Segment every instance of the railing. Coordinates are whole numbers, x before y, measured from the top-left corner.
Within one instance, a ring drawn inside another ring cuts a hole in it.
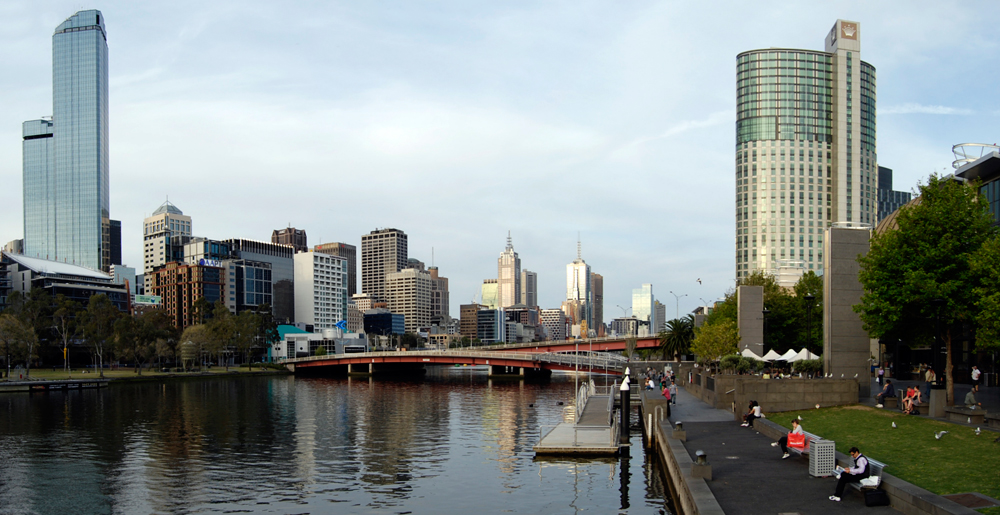
[[[577,393],[576,404],[576,413],[575,422],[579,422],[583,412],[585,409],[590,396],[594,395],[596,391],[596,387],[593,380],[591,380],[581,385]]]
[[[331,354],[320,356],[311,356],[295,358],[279,358],[279,363],[298,363],[348,358],[352,359],[363,358],[414,356],[428,357],[433,356],[447,356],[452,357],[459,356],[490,359],[510,359],[572,366],[579,365],[594,370],[599,368],[616,369],[623,363],[623,358],[603,353],[570,354],[560,353],[531,353],[513,352],[454,350],[423,350],[421,351],[380,351],[361,353],[339,354]]]
[[[617,369],[625,361],[612,358],[607,353],[583,353],[579,354],[553,353],[540,353],[534,355],[537,361],[542,362],[558,364],[566,366],[573,366],[580,365],[588,367],[592,370],[599,368],[612,369]]]

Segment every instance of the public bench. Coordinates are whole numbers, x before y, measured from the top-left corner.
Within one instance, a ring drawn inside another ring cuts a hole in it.
[[[971,409],[966,407],[955,406],[951,407],[945,407],[946,416],[948,421],[953,422],[977,424],[983,424],[986,413],[986,411],[981,409]]]
[[[988,428],[1000,429],[1000,414],[996,413],[991,413],[987,412],[985,415],[986,424]]]
[[[814,440],[819,440],[823,438],[808,432],[803,431],[804,437],[804,443],[803,447],[786,446],[790,454],[793,453],[800,456],[804,454],[808,454],[810,449],[810,443]]]
[[[928,413],[929,407],[929,403],[925,400],[921,402],[914,403],[914,405],[920,414],[925,415]],[[902,411],[904,404],[903,400],[906,394],[905,389],[897,390],[897,408]],[[925,399],[927,397],[921,397]]]
[[[864,485],[860,482],[856,483],[850,483],[850,486],[855,489],[860,491],[867,488],[878,488],[882,481],[882,471],[887,464],[867,457],[869,464],[869,469],[870,477],[877,477],[878,481],[876,485]]]
[[[885,397],[882,403],[884,408],[894,408],[892,409],[898,408],[901,399],[897,396],[893,396],[891,397]]]

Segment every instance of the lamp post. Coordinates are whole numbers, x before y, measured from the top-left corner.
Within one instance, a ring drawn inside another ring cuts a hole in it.
[[[807,330],[806,347],[808,351],[808,345],[812,343],[811,336],[811,313],[813,305],[815,301],[815,296],[811,294],[807,294],[804,298],[806,305],[806,320]]]
[[[668,292],[675,296],[675,301],[676,305],[675,307],[676,311],[675,314],[675,318],[679,318],[679,299],[688,296],[688,294],[683,294],[678,296],[677,294],[672,291]]]
[[[936,298],[929,301],[935,310],[935,334],[934,343],[932,349],[933,359],[932,361],[936,379],[936,383],[931,385],[932,388],[946,388],[946,385],[942,383],[943,378],[946,383],[946,376],[942,375],[943,369],[940,364],[940,357],[942,350],[940,337],[941,311],[946,304],[946,300],[941,298]]]

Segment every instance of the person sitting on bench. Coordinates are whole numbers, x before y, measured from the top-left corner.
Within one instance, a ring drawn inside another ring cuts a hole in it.
[[[752,427],[754,419],[763,417],[761,409],[757,401],[750,400],[749,409],[748,413],[744,417],[744,423],[740,426],[745,427]]]
[[[830,500],[840,502],[845,488],[848,483],[859,482],[870,475],[868,458],[862,455],[857,447],[852,447],[849,452],[854,461],[854,466],[847,469],[842,468],[838,466],[839,478],[835,494],[829,497]]]
[[[781,437],[778,441],[771,444],[773,446],[780,446],[782,450],[783,454],[782,459],[786,459],[790,456],[788,450],[787,446],[788,442],[788,435]],[[804,431],[798,419],[793,419],[792,422],[793,430],[788,434],[797,434],[804,435]]]
[[[895,397],[896,395],[895,387],[891,380],[885,380],[885,385],[880,393],[876,395],[876,399],[877,403],[876,407],[880,408],[883,407],[884,402],[885,398],[890,397]]]

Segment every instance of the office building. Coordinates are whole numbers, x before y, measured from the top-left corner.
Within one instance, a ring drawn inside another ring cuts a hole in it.
[[[618,337],[623,336],[639,336],[640,322],[636,317],[623,317],[613,319],[611,325],[611,334]]]
[[[408,244],[407,235],[402,231],[392,228],[376,230],[362,237],[362,293],[370,294],[378,301],[387,302],[385,291],[385,281],[388,274],[397,272],[407,267],[408,253]]]
[[[272,231],[271,243],[282,244],[293,247],[295,252],[306,252],[308,248],[306,231],[290,227]]]
[[[564,312],[559,309],[542,309],[540,312],[540,320],[545,332],[546,339],[551,340],[566,340],[570,324]]]
[[[459,332],[461,336],[473,339],[477,338],[477,328],[478,321],[477,316],[477,312],[488,308],[481,304],[474,303],[472,304],[464,304],[460,306]]]
[[[382,336],[397,335],[401,335],[405,333],[405,318],[403,314],[393,313],[388,309],[384,308],[377,308],[368,311],[363,314],[364,324],[364,331],[366,334]]]
[[[656,318],[655,303],[655,298],[652,292],[652,284],[643,284],[640,288],[632,290],[632,313],[635,318],[644,323],[644,327],[651,331],[658,326]],[[647,334],[638,334],[644,336]]]
[[[226,270],[226,304],[232,312],[237,313],[248,310],[257,311],[264,305],[273,306],[273,277],[270,263],[255,261],[247,259],[227,259],[220,262],[222,267]],[[200,262],[211,264],[212,260],[200,260]]]
[[[912,199],[912,193],[908,192],[893,190],[893,170],[885,167],[878,166],[878,188],[877,192],[878,202],[878,219],[880,222]]]
[[[981,152],[982,156],[976,159],[967,158],[963,160],[958,160],[953,164],[958,167],[954,176],[971,181],[979,181],[979,192],[986,204],[987,209],[994,219],[994,225],[1000,225],[1000,148],[996,145],[972,144],[956,145],[954,149],[957,159],[962,155],[959,153],[960,147],[969,146],[985,147],[985,150]]]
[[[347,279],[348,295],[353,296],[359,292],[357,286],[357,246],[339,242],[333,242],[316,245],[313,251],[334,255],[345,259],[347,263]]]
[[[592,272],[591,277],[591,284],[593,304],[592,311],[593,325],[592,329],[595,330],[597,336],[601,337],[605,336],[605,328],[603,320],[603,276]]]
[[[152,272],[164,266],[169,262],[181,262],[184,258],[184,244],[191,240],[192,228],[192,220],[190,216],[184,215],[182,211],[169,201],[166,201],[148,217],[144,219],[143,226],[144,261],[143,266],[145,285],[145,289],[149,290],[151,285]]]
[[[124,284],[116,284],[112,275],[73,264],[13,254],[3,253],[0,267],[7,270],[3,282],[0,286],[0,295],[5,297],[11,292],[16,291],[27,296],[33,288],[40,288],[51,296],[61,295],[85,307],[92,295],[105,294],[114,306],[123,311],[127,311],[129,302],[129,293]]]
[[[5,244],[2,250],[5,253],[24,255],[24,239],[16,239],[12,240]]]
[[[363,313],[356,305],[353,301],[349,301],[348,306],[347,331],[355,333],[362,333],[364,330],[364,322]]]
[[[294,281],[297,286],[294,290],[296,322],[312,325],[314,332],[320,332],[325,329],[334,329],[338,322],[348,320],[348,301],[344,277],[346,270],[346,263],[342,258],[324,253],[310,252],[300,252],[294,255]]]
[[[570,308],[575,312],[566,314],[574,316],[574,325],[578,325],[585,321],[588,328],[593,329],[593,309],[592,275],[590,267],[582,258],[580,244],[578,241],[578,256],[573,262],[567,265],[567,298]]]
[[[25,255],[106,271],[110,270],[109,143],[108,49],[104,18],[99,10],[85,10],[78,12],[59,25],[52,36],[53,102],[51,119],[32,120],[23,123],[23,210]]]
[[[481,303],[491,309],[495,309],[499,308],[499,287],[497,279],[484,279],[481,289]]]
[[[507,325],[504,317],[504,313],[502,309],[484,309],[477,312],[477,337],[482,343],[486,344],[503,343],[507,342]]]
[[[110,220],[109,223],[109,254],[107,262],[111,265],[122,265],[121,231],[121,222],[117,220]]]
[[[211,261],[214,266],[219,266],[220,261],[231,259],[233,256],[231,245],[227,242],[198,237],[193,237],[186,242],[182,247],[183,257],[183,262],[197,264],[206,261]]]
[[[128,291],[133,297],[138,293],[136,285],[136,271],[134,268],[118,264],[112,264],[110,268],[110,274],[112,277],[115,284],[127,285]]]
[[[446,326],[451,319],[450,314],[448,278],[440,276],[438,267],[433,266],[428,269],[430,277],[430,300],[431,304],[430,321],[431,325]]]
[[[651,328],[652,335],[658,334],[666,329],[666,306],[658,300],[654,300],[654,310],[656,318],[656,325]]]
[[[388,307],[386,306],[379,306],[377,302],[375,302],[373,297],[367,294],[361,293],[351,296],[351,300],[362,314],[377,307]]]
[[[529,307],[538,307],[538,296],[537,273],[526,270],[521,270],[521,293],[519,303]]]
[[[170,262],[148,274],[149,278],[148,294],[161,297],[163,308],[171,318],[175,327],[182,329],[194,324],[202,323],[202,315],[195,306],[202,297],[210,305],[225,298],[225,271],[222,267],[199,264],[186,264],[178,262]]]
[[[822,274],[823,229],[836,222],[874,225],[877,217],[876,89],[875,68],[860,59],[860,23],[838,20],[826,38],[825,51],[773,48],[743,52],[737,56],[736,191],[736,277],[742,278],[757,270],[773,273],[781,260],[799,260],[809,269]]]
[[[408,268],[397,272],[391,273],[386,276],[386,294],[389,310],[393,313],[401,314],[405,317],[404,322],[405,332],[417,334],[419,328],[430,325],[431,311],[431,273],[415,268]]]
[[[507,243],[505,250],[498,259],[498,273],[497,302],[500,307],[504,308],[512,306],[520,301],[521,293],[521,264],[517,252],[514,251],[510,234],[508,232]]]
[[[293,247],[287,245],[236,238],[223,240],[220,242],[228,245],[233,259],[239,259],[270,264],[272,281],[272,312],[276,322],[286,324],[296,321],[295,302]]]

